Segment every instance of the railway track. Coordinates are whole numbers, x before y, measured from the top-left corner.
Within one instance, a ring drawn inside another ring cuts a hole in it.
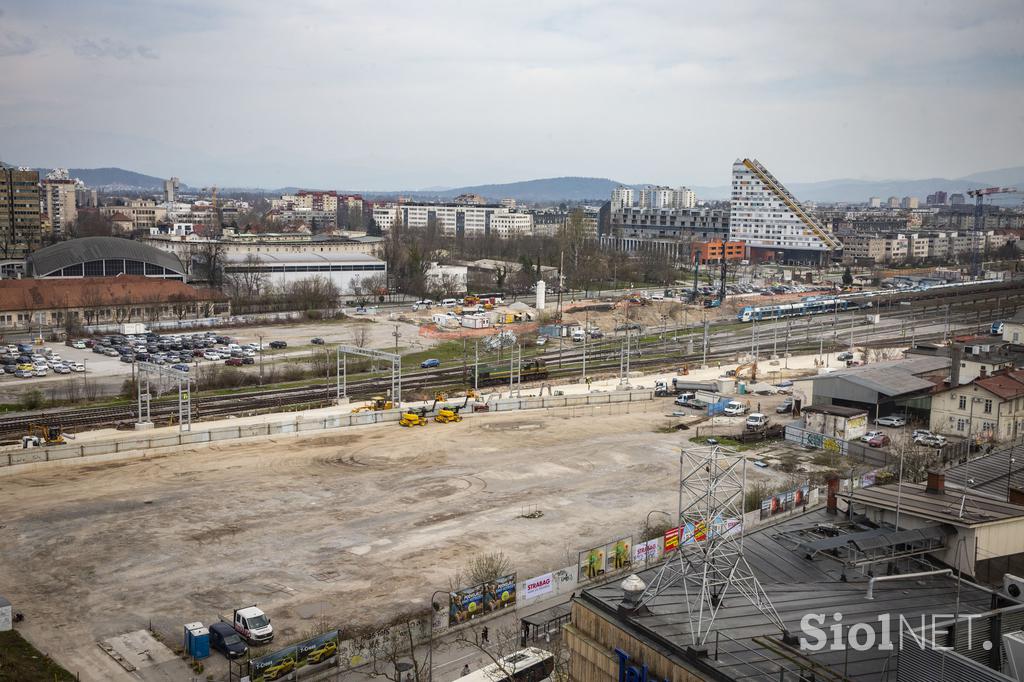
[[[329,405],[335,398],[335,384],[331,382],[299,387],[238,392],[224,395],[198,396],[192,399],[194,422],[229,415],[241,415]],[[25,433],[26,424],[36,421],[56,422],[70,432],[135,422],[137,409],[133,402],[119,405],[25,412],[0,417],[0,441],[11,442]],[[642,344],[643,353],[631,356],[630,369],[668,368],[701,361],[701,352],[686,355],[679,346],[678,333],[687,333],[699,348],[701,329],[676,327],[664,329],[665,333],[677,335],[675,346],[658,341]],[[978,292],[959,292],[940,305],[936,297],[911,301],[911,308],[926,308],[913,324],[937,324],[947,317],[941,310],[947,306],[969,308],[948,314],[948,324],[978,322]],[[473,365],[410,372],[402,377],[403,390],[436,391],[463,387],[473,379]],[[719,331],[712,324],[710,332],[714,349],[706,354],[709,361],[730,359],[750,347],[755,332],[749,327]],[[607,339],[602,342],[588,343],[587,375],[607,374],[618,370],[622,339]],[[581,375],[583,350],[574,345],[559,351],[552,348],[542,355],[548,366],[548,379]],[[386,392],[390,387],[390,376],[352,379],[347,382],[347,394],[354,398],[366,398]],[[906,319],[899,323],[892,317],[879,332],[879,337],[858,345],[882,346],[906,342]],[[169,423],[177,417],[177,397],[172,394],[153,399],[150,406],[151,418],[158,423]],[[1005,296],[1004,313],[1016,307],[1024,297],[1018,285],[984,293]],[[789,352],[813,352],[820,348],[818,338],[800,340],[798,330],[795,339],[788,344]],[[828,339],[826,314],[816,331],[826,333],[826,347],[842,346],[844,327],[839,322],[835,338]],[[782,330],[788,323],[784,320],[760,324],[759,338],[766,338],[774,326]],[[917,334],[917,340],[939,340],[944,334]],[[996,310],[995,306],[985,306],[987,312]]]

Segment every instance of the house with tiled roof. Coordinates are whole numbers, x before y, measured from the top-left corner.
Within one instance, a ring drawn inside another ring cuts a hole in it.
[[[992,374],[984,373],[969,383],[952,386],[938,394],[932,396],[930,427],[933,432],[970,439],[976,442],[1006,442],[1024,435],[1024,370],[1004,370]]]

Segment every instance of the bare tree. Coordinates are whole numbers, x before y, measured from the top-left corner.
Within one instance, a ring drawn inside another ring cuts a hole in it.
[[[353,330],[353,344],[361,348],[366,348],[368,343],[369,335],[369,328],[367,324],[358,324]]]
[[[421,651],[418,655],[416,648],[417,623],[424,618],[429,618],[429,614],[423,613],[399,615],[385,628],[367,633],[356,638],[357,647],[367,652],[373,676],[381,676],[392,682],[405,682],[409,680],[416,682],[424,682],[429,676],[429,658]],[[409,667],[404,673],[399,669],[401,663]]]
[[[512,562],[503,552],[497,551],[474,555],[467,564],[465,572],[470,584],[481,584],[508,574],[512,568]]]

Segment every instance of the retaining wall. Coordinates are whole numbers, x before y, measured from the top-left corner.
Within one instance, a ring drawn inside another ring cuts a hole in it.
[[[307,432],[399,421],[403,410],[392,410],[331,415],[317,418],[304,418],[300,415],[291,420],[221,427],[214,429],[155,435],[143,435],[137,432],[126,432],[123,438],[115,440],[95,441],[51,447],[31,448],[0,453],[0,469],[11,466],[176,447],[238,439]],[[506,398],[489,401],[491,411],[502,412],[517,410],[571,408],[597,408],[614,405],[628,409],[630,403],[652,402],[654,396],[651,390],[630,390],[611,393],[593,393],[577,396],[557,396]],[[581,416],[594,414],[594,410],[573,410],[568,411],[568,416]],[[467,412],[464,417],[476,417],[488,414]]]

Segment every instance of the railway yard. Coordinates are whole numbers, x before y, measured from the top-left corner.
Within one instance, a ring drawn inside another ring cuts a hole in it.
[[[421,606],[477,553],[500,550],[509,556],[521,578],[575,563],[577,551],[636,532],[648,511],[676,508],[679,449],[692,434],[665,427],[675,409],[670,398],[583,411],[539,410],[493,413],[454,423],[402,429],[394,422],[169,448],[109,461],[83,460],[0,468],[0,591],[27,616],[19,629],[36,645],[85,681],[119,679],[122,671],[96,642],[149,628],[170,643],[178,640],[182,622],[212,622],[236,605],[257,603],[272,616],[282,641],[293,641],[325,617],[335,624],[372,624],[415,605]],[[1019,287],[936,295],[896,297],[869,310],[881,318],[866,324],[864,309],[746,324],[725,318],[709,328],[705,350],[703,325],[665,324],[628,337],[628,377],[625,335],[613,334],[581,344],[566,340],[531,349],[528,358],[543,361],[547,376],[520,388],[574,384],[573,390],[612,390],[621,378],[653,385],[652,374],[706,364],[709,377],[756,356],[765,360],[761,376],[779,379],[837,364],[836,353],[847,349],[904,348],[912,342],[976,333],[1020,305]],[[349,413],[355,405],[334,406],[337,384],[329,382],[193,398],[195,418],[211,428],[244,415],[310,407]],[[48,419],[79,433],[135,420],[133,404],[13,414],[0,417],[0,437],[14,443],[29,421]],[[402,389],[411,397],[444,390],[456,395],[473,383],[474,366],[459,359],[435,368],[405,370]],[[347,393],[354,403],[385,392],[391,377],[358,374],[347,378]],[[775,485],[794,481],[778,468],[748,468],[748,480]],[[176,399],[152,402],[158,432],[177,408]],[[782,396],[760,398],[771,415]],[[493,396],[510,390],[499,382],[485,389]],[[524,518],[524,507],[544,511],[538,518]],[[741,417],[725,426],[743,429]]]

